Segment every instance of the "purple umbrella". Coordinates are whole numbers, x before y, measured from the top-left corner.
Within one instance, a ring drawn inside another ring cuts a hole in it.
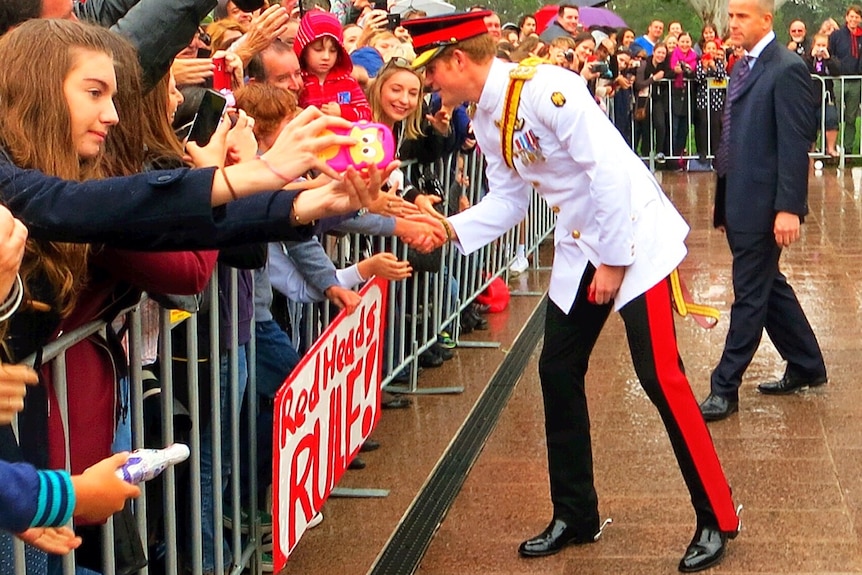
[[[609,9],[598,7],[590,7],[586,6],[579,9],[579,19],[580,23],[584,28],[588,28],[592,26],[607,26],[617,28],[627,26],[623,19],[618,15]]]

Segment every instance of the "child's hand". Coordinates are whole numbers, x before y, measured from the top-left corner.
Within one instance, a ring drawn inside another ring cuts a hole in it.
[[[408,278],[412,275],[412,269],[409,262],[398,260],[395,255],[387,252],[382,252],[364,260],[359,264],[360,274],[364,277],[376,276],[387,280],[396,281]]]
[[[99,462],[85,470],[83,474],[73,476],[72,481],[76,497],[76,503],[74,517],[90,523],[102,522],[115,513],[123,509],[126,499],[138,497],[141,493],[139,488],[124,481],[115,474],[116,470],[128,460],[129,452],[116,454]]]
[[[340,309],[344,309],[349,315],[354,311],[361,301],[361,297],[358,293],[340,286],[332,286],[325,291],[326,298]]]
[[[81,538],[76,536],[70,528],[66,527],[35,527],[18,534],[17,537],[25,543],[47,553],[58,555],[64,555],[79,547],[82,542]]]
[[[331,116],[342,117],[341,109],[339,104],[334,102],[330,102],[322,105],[320,109],[323,113]]]

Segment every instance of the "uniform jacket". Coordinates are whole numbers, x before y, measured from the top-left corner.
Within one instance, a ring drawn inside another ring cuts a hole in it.
[[[543,64],[524,87],[517,117],[524,119],[523,129],[515,134],[525,149],[538,146],[544,159],[530,162],[527,153],[516,158],[517,174],[506,165],[501,155],[500,132],[494,122],[500,119],[512,64],[494,60],[473,120],[477,140],[486,156],[489,194],[473,208],[449,218],[458,235],[461,252],[469,253],[490,242],[521,221],[527,212],[533,186],[557,214],[554,257],[549,296],[562,310],[570,310],[577,294],[576,290],[588,263],[629,266],[614,305],[618,309],[666,277],[686,255],[684,241],[689,228],[653,177],[595,103],[580,77],[562,68]]]
[[[725,215],[725,225],[739,232],[767,233],[772,231],[776,212],[785,211],[804,217],[808,211],[807,192],[809,158],[808,151],[816,130],[815,120],[817,107],[813,95],[810,76],[804,61],[773,39],[756,59],[743,88],[731,105],[729,168],[724,185],[724,194],[716,194],[716,216]]]

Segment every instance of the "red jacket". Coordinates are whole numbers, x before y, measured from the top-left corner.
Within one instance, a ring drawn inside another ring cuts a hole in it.
[[[324,104],[332,102],[338,103],[341,108],[341,116],[348,121],[366,120],[370,121],[372,113],[366,97],[359,84],[348,72],[336,70],[331,71],[322,84],[315,75],[302,71],[304,87],[300,97],[299,106],[306,107],[311,105],[319,107]]]

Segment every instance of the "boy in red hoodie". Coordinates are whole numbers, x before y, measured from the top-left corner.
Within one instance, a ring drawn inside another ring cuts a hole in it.
[[[351,121],[371,119],[371,110],[364,93],[359,84],[351,75],[353,66],[349,56],[342,44],[343,39],[341,25],[333,14],[313,9],[303,16],[294,44],[294,49],[300,61],[304,87],[299,100],[299,106],[304,107],[314,105],[327,114],[342,117]]]

